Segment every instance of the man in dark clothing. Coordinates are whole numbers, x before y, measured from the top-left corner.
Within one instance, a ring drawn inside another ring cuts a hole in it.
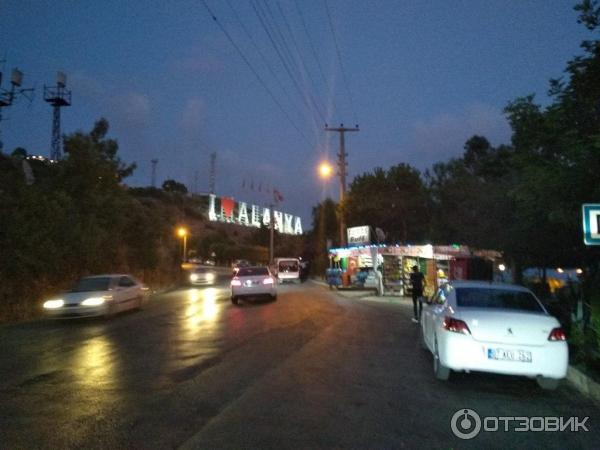
[[[420,272],[418,266],[412,266],[412,272],[410,275],[410,279],[412,291],[412,296],[414,315],[412,322],[418,323],[420,319],[422,311],[422,304],[419,300],[423,295],[424,286],[425,280],[424,274]]]

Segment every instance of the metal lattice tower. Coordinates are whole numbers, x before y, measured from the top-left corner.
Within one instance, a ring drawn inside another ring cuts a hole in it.
[[[62,159],[61,131],[61,123],[60,108],[71,105],[71,91],[66,89],[66,76],[63,72],[58,72],[57,77],[57,82],[56,86],[44,86],[44,100],[53,106],[53,118],[52,135],[51,152],[50,159],[57,161]]]
[[[25,96],[31,102],[32,98],[27,95],[33,92],[34,88],[21,88],[23,77],[23,72],[15,68],[11,74],[11,81],[10,79],[11,87],[9,91],[0,87],[0,121],[2,121],[2,109],[11,106],[16,99],[20,96]],[[3,143],[0,139],[0,151],[3,147]],[[2,81],[2,72],[0,72],[0,86]]]
[[[216,184],[216,159],[217,155],[216,152],[212,152],[210,156],[210,162],[209,183],[209,191],[211,194],[215,194]]]

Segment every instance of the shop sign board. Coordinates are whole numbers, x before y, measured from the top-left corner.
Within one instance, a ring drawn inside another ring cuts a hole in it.
[[[347,236],[349,245],[353,245],[370,244],[370,226],[359,226],[357,227],[351,227],[347,229]]]
[[[583,217],[583,221],[584,243],[587,245],[600,245],[600,204],[583,204],[582,207]]]
[[[233,223],[239,225],[260,228],[262,224],[267,227],[270,226],[271,212],[269,208],[262,207],[244,202],[236,202],[231,198],[224,197],[220,198],[213,194],[209,194],[208,199],[208,217],[210,221]],[[298,235],[302,235],[302,227],[300,217],[274,210],[273,209],[274,225],[274,229],[284,234]]]

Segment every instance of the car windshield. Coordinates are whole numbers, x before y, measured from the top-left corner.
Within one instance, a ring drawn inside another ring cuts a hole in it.
[[[198,274],[202,274],[207,272],[207,269],[203,268],[198,268],[193,271]]]
[[[265,276],[269,275],[268,269],[265,267],[249,267],[245,268],[240,268],[237,274],[237,276]]]
[[[78,281],[71,291],[74,292],[83,292],[100,291],[104,291],[109,290],[111,279],[110,277],[91,277],[89,278],[83,278]]]
[[[538,301],[531,293],[522,291],[485,288],[456,288],[457,305],[461,307],[491,308],[524,311],[543,312],[543,309]]]
[[[297,272],[299,269],[298,262],[296,261],[290,260],[292,261],[280,261],[278,266],[280,272]]]

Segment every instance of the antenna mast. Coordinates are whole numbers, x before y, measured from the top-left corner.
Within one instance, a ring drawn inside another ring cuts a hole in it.
[[[24,76],[22,72],[16,68],[11,72],[11,86],[10,90],[3,89],[1,88],[2,76],[2,72],[0,72],[0,123],[2,120],[2,108],[11,106],[15,100],[20,94],[31,100],[27,94],[29,92],[33,92],[34,88],[21,88],[23,78]],[[0,151],[3,147],[3,143],[0,139]]]
[[[210,162],[209,183],[209,191],[211,194],[215,194],[216,184],[216,160],[217,154],[218,153],[214,152],[210,154]]]
[[[158,161],[158,159],[152,159],[151,162],[152,166],[151,179],[151,185],[153,188],[156,187],[156,168]]]
[[[61,125],[60,108],[72,105],[71,104],[71,91],[66,89],[66,75],[62,72],[57,72],[57,81],[55,86],[44,86],[44,100],[53,106],[53,120],[52,133],[51,154],[50,159],[56,161],[62,159],[61,131]]]

